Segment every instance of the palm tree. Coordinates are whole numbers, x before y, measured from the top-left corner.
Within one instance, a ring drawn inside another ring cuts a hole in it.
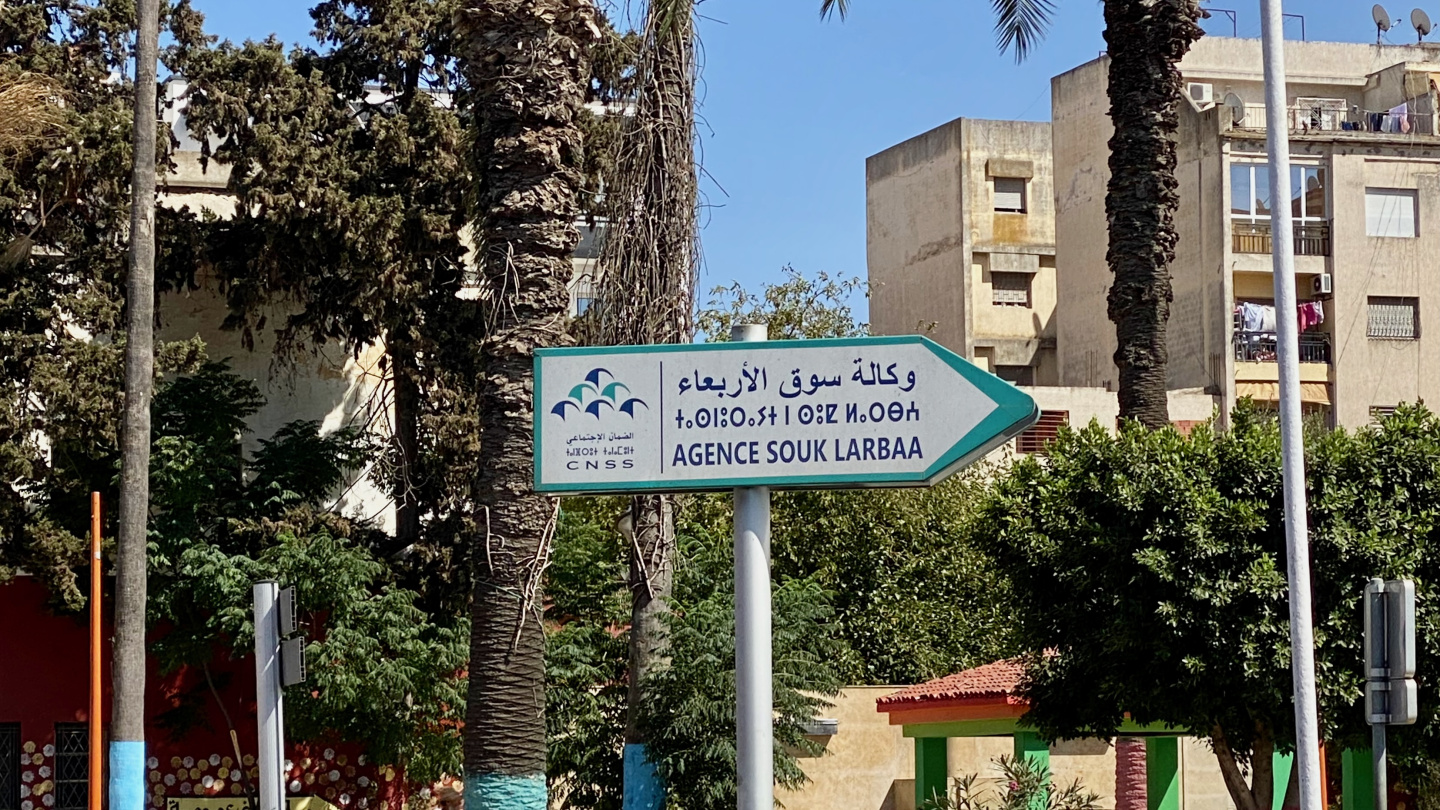
[[[607,207],[610,225],[599,256],[600,297],[591,319],[599,343],[623,345],[689,342],[693,336],[692,316],[699,254],[697,228],[697,179],[694,144],[696,63],[694,0],[649,0],[635,58],[634,109],[624,120]],[[665,793],[647,751],[643,719],[648,701],[645,687],[652,674],[668,666],[667,624],[676,550],[673,502],[669,495],[648,495],[632,498],[628,521],[630,544],[629,583],[632,599],[623,785],[628,806],[654,806]]]
[[[1173,297],[1169,269],[1177,239],[1173,223],[1177,204],[1175,137],[1182,86],[1178,63],[1202,33],[1198,23],[1202,14],[1198,0],[1103,0],[1108,50],[1108,91],[1112,124],[1106,209],[1109,228],[1108,263],[1115,277],[1108,295],[1108,315],[1116,325],[1117,347],[1114,359],[1119,371],[1119,409],[1121,418],[1132,418],[1155,430],[1168,424],[1166,326]],[[1045,33],[1053,8],[1052,0],[992,0],[997,38],[1001,50],[1013,48],[1017,60],[1025,58]],[[849,0],[822,0],[821,16],[847,13]]]
[[[542,810],[546,809],[543,635],[541,620],[541,579],[558,513],[558,502],[533,492],[532,365],[535,350],[567,342],[568,283],[572,273],[582,136],[576,121],[589,85],[589,48],[599,34],[592,0],[465,0],[455,16],[457,47],[467,81],[474,142],[477,271],[480,287],[475,326],[478,354],[473,385],[481,427],[471,563],[473,592],[469,685],[464,745],[467,810]]]

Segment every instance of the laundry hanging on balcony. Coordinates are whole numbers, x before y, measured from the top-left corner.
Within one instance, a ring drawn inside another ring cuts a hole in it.
[[[1272,333],[1276,331],[1276,309],[1271,305],[1243,302],[1234,309],[1239,318],[1240,332],[1255,332]],[[1297,323],[1301,332],[1324,322],[1323,305],[1319,302],[1307,302],[1297,305]]]
[[[1319,302],[1307,302],[1298,305],[1298,323],[1300,332],[1304,332],[1310,328],[1324,322],[1324,316],[1323,305]]]

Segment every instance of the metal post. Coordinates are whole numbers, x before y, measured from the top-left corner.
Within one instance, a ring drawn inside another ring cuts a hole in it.
[[[1267,119],[1267,140],[1272,198],[1272,251],[1280,392],[1280,412],[1293,680],[1300,807],[1304,810],[1324,810],[1320,805],[1318,716],[1315,677],[1303,438],[1299,392],[1297,308],[1293,264],[1293,231],[1288,132],[1286,128],[1287,89],[1283,47],[1283,14],[1281,0],[1261,0],[1262,41]]]
[[[1387,728],[1384,723],[1372,725],[1373,784],[1374,794],[1374,810],[1387,810],[1388,798],[1387,755]]]
[[[101,493],[92,491],[90,597],[90,685],[88,723],[88,810],[101,810],[103,797],[102,710],[102,612]]]
[[[259,810],[281,810],[285,806],[283,762],[284,745],[279,632],[277,609],[278,584],[271,579],[255,583],[253,591],[256,662],[259,788]]]
[[[773,727],[772,640],[770,575],[770,494],[768,487],[741,487],[734,490],[735,593],[737,692],[737,757],[739,810],[773,810]],[[767,325],[744,324],[732,327],[732,341],[766,341]]]

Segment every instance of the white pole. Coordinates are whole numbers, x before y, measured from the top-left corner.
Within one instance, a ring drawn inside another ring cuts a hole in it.
[[[278,584],[271,579],[255,583],[253,590],[256,662],[259,788],[259,810],[281,810],[285,807],[283,715],[279,650],[280,646],[277,608]]]
[[[1262,31],[1272,223],[1272,250],[1280,395],[1280,413],[1285,521],[1287,545],[1293,688],[1301,810],[1321,810],[1319,742],[1315,677],[1303,436],[1300,401],[1297,307],[1294,270],[1286,78],[1283,47],[1283,21],[1281,0],[1261,0]]]
[[[737,693],[737,758],[739,810],[773,810],[773,708],[770,567],[770,493],[768,487],[739,487],[734,490],[735,594]],[[732,341],[766,341],[767,325],[744,324],[732,327]]]

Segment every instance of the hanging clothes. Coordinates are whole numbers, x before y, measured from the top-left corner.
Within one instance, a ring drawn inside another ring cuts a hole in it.
[[[1276,317],[1275,308],[1270,305],[1259,305],[1261,312],[1261,322],[1260,331],[1268,332],[1272,332],[1276,331]]]
[[[1248,332],[1262,331],[1263,314],[1261,305],[1246,302],[1240,305],[1241,322],[1242,330]]]
[[[1303,333],[1310,328],[1323,322],[1323,311],[1317,303],[1313,302],[1307,302],[1298,305],[1298,321],[1299,331]]]

